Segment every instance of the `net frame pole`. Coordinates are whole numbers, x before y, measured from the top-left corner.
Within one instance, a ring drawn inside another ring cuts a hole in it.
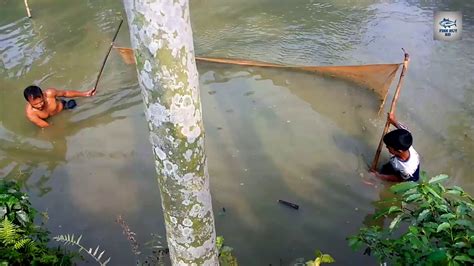
[[[31,18],[32,17],[28,3],[28,0],[24,0],[25,7],[27,12],[28,18]]]
[[[389,114],[394,114],[396,110],[396,107],[400,93],[400,90],[404,80],[405,75],[407,71],[410,59],[408,53],[402,48],[404,52],[404,57],[403,66],[398,83],[396,89],[394,96],[392,100],[390,109]],[[387,118],[383,132],[371,166],[370,170],[372,171],[376,171],[383,143],[383,138],[388,131],[390,126],[389,116],[387,116]]]

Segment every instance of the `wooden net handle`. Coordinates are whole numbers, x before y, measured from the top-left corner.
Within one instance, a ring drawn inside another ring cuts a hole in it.
[[[400,90],[403,83],[406,72],[408,68],[409,60],[409,54],[402,48],[404,52],[404,59],[402,71],[400,75],[400,78],[396,88],[395,94],[392,100],[392,101],[389,114],[394,114],[396,110],[396,105],[400,94]],[[375,171],[377,168],[377,166],[381,151],[383,143],[383,138],[388,131],[388,130],[390,126],[390,122],[387,115],[387,118],[383,132],[373,161],[370,170]]]

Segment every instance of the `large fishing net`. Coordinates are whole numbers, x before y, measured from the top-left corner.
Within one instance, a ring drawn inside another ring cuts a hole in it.
[[[351,65],[352,66],[309,66],[287,65],[278,64],[242,59],[220,58],[200,57],[196,57],[197,61],[247,66],[256,67],[278,68],[291,70],[313,72],[325,76],[347,80],[368,89],[372,90],[378,97],[380,100],[379,114],[383,107],[391,84],[399,67],[403,63],[387,64]],[[135,61],[133,54],[133,49],[121,47],[116,47],[116,49],[122,57],[125,63],[129,64],[133,64]]]
[[[341,66],[308,66],[286,65],[276,64],[256,61],[236,59],[220,58],[196,57],[196,60],[209,62],[229,64],[248,66],[280,68],[294,70],[313,72],[325,76],[347,80],[369,89],[373,91],[379,98],[381,102],[379,112],[383,108],[389,89],[399,67],[403,63],[391,64],[379,64],[363,65]]]

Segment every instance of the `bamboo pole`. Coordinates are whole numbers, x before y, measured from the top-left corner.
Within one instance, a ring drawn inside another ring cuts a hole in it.
[[[113,38],[107,53],[104,59],[99,72],[94,86],[93,89],[94,93],[97,89],[97,88],[101,75],[103,71],[109,55],[113,46],[120,29],[123,22],[123,20],[121,20]]]
[[[29,18],[33,17],[31,15],[31,14],[28,4],[27,0],[24,0],[24,2],[25,4],[28,17]]]
[[[409,54],[402,48],[404,52],[404,58],[403,67],[400,76],[399,81],[397,85],[394,97],[393,97],[391,105],[389,114],[391,114],[395,113],[396,109],[396,105],[399,97],[400,91],[402,85],[404,80],[405,74],[408,68],[409,58]],[[387,115],[387,118],[386,123],[375,155],[375,156],[371,166],[370,170],[374,171],[376,170],[381,151],[383,142],[383,138],[388,131],[388,130],[390,126],[390,122]]]

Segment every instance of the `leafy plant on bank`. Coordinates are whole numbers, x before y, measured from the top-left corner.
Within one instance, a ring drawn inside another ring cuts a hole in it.
[[[6,219],[19,226],[26,227],[30,226],[37,212],[32,208],[27,196],[20,191],[19,187],[16,183],[12,181],[0,180],[0,216],[1,220]]]
[[[76,254],[65,251],[59,248],[49,248],[47,245],[49,241],[49,232],[41,226],[38,226],[33,223],[37,212],[31,205],[26,194],[22,193],[17,183],[12,181],[0,180],[0,265],[72,265],[72,261]]]
[[[448,179],[448,175],[438,175],[428,180],[423,172],[420,183],[406,182],[392,186],[391,190],[401,199],[391,199],[392,205],[376,214],[374,219],[382,217],[394,217],[387,229],[376,226],[361,228],[358,234],[348,238],[350,246],[354,249],[360,249],[365,247],[365,254],[376,256],[379,261],[397,265],[474,265],[474,259],[474,203],[473,198],[457,186],[447,188],[440,184]]]
[[[238,266],[238,263],[236,257],[232,254],[233,248],[224,245],[224,237],[220,236],[218,236],[216,240],[216,244],[218,251],[219,257],[218,255],[220,265],[223,266]]]
[[[316,258],[313,260],[306,262],[306,266],[319,266],[324,263],[331,263],[335,262],[334,258],[328,254],[325,254],[320,251],[321,250],[316,250]]]
[[[105,251],[98,253],[100,251],[98,245],[94,251],[91,247],[88,249],[81,244],[80,245],[81,238],[82,240],[82,235],[81,235],[77,238],[75,238],[74,234],[72,235],[67,234],[69,235],[61,235],[54,237],[55,242],[56,241],[61,242],[65,245],[71,245],[75,246],[79,248],[79,252],[84,251],[96,261],[99,265],[103,266],[108,265],[106,264],[110,262],[110,257],[104,261],[100,261]]]

